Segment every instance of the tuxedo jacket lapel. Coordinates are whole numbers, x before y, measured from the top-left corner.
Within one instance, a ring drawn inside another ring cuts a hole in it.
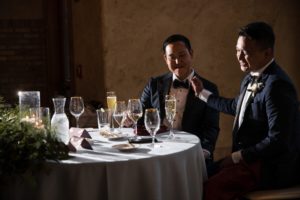
[[[165,95],[169,93],[172,82],[172,77],[170,73],[167,77],[162,80],[162,88],[161,93],[163,98],[161,99],[163,100]]]
[[[262,74],[260,79],[258,81],[263,83],[264,84],[265,84],[269,76],[268,71],[268,69],[269,71],[272,66],[269,66]]]
[[[186,115],[190,113],[191,110],[195,109],[194,106],[195,106],[195,102],[199,100],[198,99],[195,95],[194,91],[191,85],[190,86],[188,90],[188,93],[186,98],[186,102],[184,111],[183,116],[182,126],[184,126],[185,119],[187,119],[186,116]],[[193,74],[199,79],[201,80],[201,78],[197,73]]]
[[[238,99],[237,105],[236,112],[233,125],[233,131],[234,133],[237,129],[238,131],[239,126],[238,128],[238,121],[241,108],[243,99],[246,92],[247,87],[244,87],[244,88],[241,94]]]
[[[243,85],[243,90],[242,95],[240,95],[237,105],[237,109],[234,121],[233,132],[235,132],[239,129],[238,122],[239,117],[242,104],[247,88],[250,81],[250,75],[246,75],[249,77],[246,77]],[[249,104],[253,101],[257,94],[255,94],[251,93],[246,103],[245,108],[244,118],[246,117],[246,113],[249,108],[248,109]],[[269,68],[267,68],[264,73],[263,72],[261,76],[257,81],[257,83],[262,83],[264,84],[268,78],[268,73],[266,73]]]
[[[254,93],[252,92],[249,98],[246,103],[245,113],[246,111],[247,110],[249,105],[254,99],[258,94],[260,92],[255,93],[257,94],[252,94]],[[268,75],[269,74],[263,73],[256,82],[256,83],[260,83],[265,84],[266,81],[268,77]]]
[[[246,92],[247,88],[248,85],[251,80],[251,76],[248,74],[243,81],[241,85],[242,88],[241,91],[240,95],[238,99],[237,105],[236,112],[233,125],[233,132],[236,132],[237,131],[239,127],[238,126],[238,121],[241,108],[243,100],[244,97]],[[251,96],[250,97],[251,99]]]
[[[164,104],[165,95],[169,93],[172,81],[172,74],[170,73],[168,74],[162,79],[160,81],[158,84],[159,101],[159,104],[160,110],[164,111],[162,112],[160,113],[165,113],[164,110],[165,102]],[[161,116],[163,120],[164,117],[165,116]]]
[[[196,99],[195,94],[191,86],[190,87],[188,91],[188,94],[187,94],[185,106],[182,119],[182,126],[184,127],[185,120],[188,119],[186,116],[187,115],[191,112],[189,111],[196,108],[194,108],[195,102],[195,101],[197,98]]]

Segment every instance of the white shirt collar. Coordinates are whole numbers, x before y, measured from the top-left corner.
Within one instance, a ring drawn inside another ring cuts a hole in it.
[[[193,69],[192,70],[192,71],[188,76],[187,78],[182,81],[190,80],[189,81],[193,78],[194,74],[195,73]],[[180,81],[181,81],[173,72],[172,80],[174,81],[176,79]]]
[[[255,76],[259,77],[263,72],[274,60],[274,58],[272,58],[265,66],[258,70],[253,72],[251,72],[249,73],[253,76]]]

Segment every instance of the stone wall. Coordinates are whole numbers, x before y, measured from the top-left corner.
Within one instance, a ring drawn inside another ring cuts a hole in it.
[[[300,94],[300,61],[298,55],[300,24],[300,0],[250,0],[246,1],[234,0],[168,0],[162,1],[158,0],[146,1],[133,0],[129,1],[119,0],[64,0],[70,7],[72,30],[71,54],[74,80],[72,91],[81,96],[87,101],[93,100],[105,102],[105,91],[115,90],[119,99],[126,100],[133,97],[139,97],[143,88],[151,76],[155,76],[168,71],[163,60],[161,48],[163,40],[168,36],[175,33],[181,33],[190,38],[194,52],[194,68],[201,75],[217,84],[221,95],[229,97],[237,95],[239,88],[239,84],[243,76],[235,57],[235,48],[238,28],[252,21],[262,20],[271,24],[274,28],[277,38],[275,49],[276,60],[290,75]],[[35,90],[40,84],[44,88],[53,85],[60,87],[60,79],[50,82],[46,86],[44,81],[50,77],[57,78],[57,73],[60,69],[58,58],[61,53],[57,52],[59,36],[59,25],[64,19],[59,13],[52,0],[0,0],[0,66],[2,70],[0,87],[1,93],[12,92],[9,88],[13,84],[18,84],[22,79],[25,71],[35,73],[45,74],[39,66],[45,66],[46,59],[51,72],[47,77],[35,75],[36,79],[25,76],[31,80]],[[218,142],[218,157],[227,152],[231,144],[231,132],[233,117],[222,114],[220,122],[221,130]],[[49,46],[53,46],[51,52],[44,56],[44,48],[49,48]],[[52,38],[45,47],[44,37]],[[12,72],[13,80],[6,74],[8,71]],[[15,58],[22,58],[18,65]],[[39,46],[30,46],[36,42]],[[45,16],[45,8],[49,13]],[[48,23],[47,31],[44,23]],[[55,37],[50,34],[57,32]],[[20,45],[18,41],[25,41]],[[57,26],[51,27],[56,22]]]
[[[137,0],[126,1],[122,0],[61,0],[71,6],[69,12],[72,16],[69,20],[72,25],[71,36],[71,53],[74,81],[72,90],[77,95],[83,96],[86,101],[92,100],[105,102],[105,91],[115,90],[119,99],[126,100],[133,97],[139,97],[143,88],[151,76],[155,76],[168,71],[163,60],[161,48],[163,40],[168,36],[175,33],[181,33],[190,38],[194,52],[194,68],[201,75],[217,84],[221,95],[229,97],[237,95],[239,88],[239,84],[243,76],[235,57],[235,48],[238,28],[252,21],[262,20],[271,24],[274,28],[277,38],[275,49],[276,60],[290,75],[300,94],[300,61],[298,55],[300,24],[300,0],[250,0],[246,1],[234,0],[164,0],[141,1]],[[62,85],[57,73],[61,67],[59,63],[59,55],[64,56],[56,50],[59,49],[59,24],[64,22],[64,18],[58,14],[59,3],[50,3],[54,0],[0,0],[0,68],[2,69],[0,87],[2,94],[16,92],[9,88],[21,83],[22,88],[25,83],[32,83],[31,88],[42,90],[49,87],[58,87]],[[231,132],[233,117],[222,114],[220,122],[221,129],[217,147],[219,157],[227,152],[231,144]],[[35,74],[46,74],[40,66],[45,66],[46,60],[51,71],[44,76]],[[50,45],[52,50],[45,55],[45,48],[49,50]],[[50,38],[46,45],[44,37]],[[48,78],[57,80],[45,82]],[[25,77],[29,81],[21,81]],[[28,76],[24,72],[31,72]]]
[[[221,95],[231,97],[238,94],[239,84],[243,76],[235,56],[235,49],[238,28],[252,21],[262,20],[270,23],[273,27],[277,37],[276,46],[276,60],[288,73],[295,83],[300,94],[300,61],[297,56],[300,41],[298,37],[300,29],[299,1],[295,0],[253,0],[249,1],[229,0],[225,1],[219,0],[164,0],[143,1],[135,0],[128,1],[116,0],[103,0],[100,5],[98,0],[90,1],[76,1],[73,5],[74,27],[75,59],[80,58],[80,63],[74,64],[85,64],[85,73],[90,74],[96,72],[100,67],[103,73],[93,74],[94,79],[87,82],[77,80],[78,91],[87,94],[87,90],[92,89],[87,98],[101,98],[97,100],[105,101],[104,91],[115,90],[119,99],[127,100],[132,97],[139,97],[143,88],[151,76],[155,76],[168,71],[162,57],[161,45],[164,39],[171,34],[180,33],[190,38],[194,52],[194,68],[200,74],[218,85]],[[233,117],[221,115],[220,123],[221,129],[218,141],[218,157],[227,152],[231,143],[231,132]],[[78,26],[83,30],[78,32]],[[82,31],[87,27],[87,31]],[[101,49],[97,46],[101,44]]]

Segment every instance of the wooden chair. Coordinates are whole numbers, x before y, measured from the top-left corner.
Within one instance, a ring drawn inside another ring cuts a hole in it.
[[[244,196],[246,199],[253,200],[277,200],[292,199],[296,199],[300,200],[300,185],[299,185],[292,187],[283,189],[273,190],[266,190],[256,191],[249,193]]]

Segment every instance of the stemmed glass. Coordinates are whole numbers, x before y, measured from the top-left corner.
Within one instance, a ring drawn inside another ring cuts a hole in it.
[[[110,109],[111,113],[112,111],[111,115],[115,112],[114,111],[117,99],[116,93],[113,91],[109,91],[111,92],[107,92],[106,99],[107,97],[107,105],[108,109]],[[114,128],[113,118],[111,116],[111,125],[112,131]]]
[[[121,129],[123,125],[125,119],[126,113],[126,106],[125,101],[117,101],[115,105],[115,107],[114,111],[113,116],[115,120],[118,123],[119,127],[119,131],[117,132],[121,133]]]
[[[138,119],[142,117],[143,113],[143,110],[142,105],[140,99],[129,99],[128,104],[128,114],[130,118],[131,119],[132,119],[134,123],[134,130],[135,138],[137,135],[137,123]]]
[[[75,97],[71,97],[70,103],[69,106],[70,113],[76,118],[76,126],[78,129],[79,125],[79,117],[83,114],[84,110],[84,103],[82,97],[76,96]]]
[[[155,147],[155,137],[156,133],[159,129],[160,125],[160,118],[159,111],[155,108],[150,108],[145,110],[144,122],[146,129],[152,137],[152,144],[149,146],[153,148]]]
[[[165,98],[165,108],[166,118],[168,122],[169,122],[171,126],[170,128],[170,132],[168,137],[169,139],[173,139],[174,137],[173,126],[174,120],[176,113],[176,100],[175,96],[171,95],[166,95]]]

